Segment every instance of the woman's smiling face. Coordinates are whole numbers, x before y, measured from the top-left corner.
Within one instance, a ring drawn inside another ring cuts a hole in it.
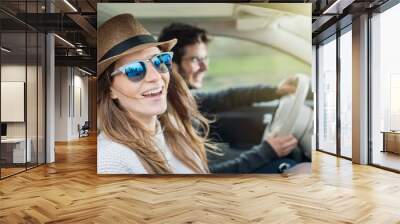
[[[151,62],[146,60],[151,58],[155,55],[162,52],[156,47],[151,47],[122,57],[116,62],[114,68],[116,69],[137,60],[146,61],[146,73],[143,79],[139,81],[131,81],[126,74],[120,73],[114,76],[111,87],[111,97],[118,100],[119,104],[137,118],[146,120],[154,116],[159,115],[165,112],[167,108],[167,91],[170,78],[169,72],[162,73],[157,71],[154,67]]]

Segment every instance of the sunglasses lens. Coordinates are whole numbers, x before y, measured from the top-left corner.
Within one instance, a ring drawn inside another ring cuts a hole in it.
[[[139,62],[132,63],[125,67],[125,71],[124,72],[128,77],[130,80],[136,82],[141,80],[144,78],[146,71],[146,67],[144,62],[139,61]]]
[[[170,54],[166,53],[163,53],[158,55],[152,59],[152,62],[155,68],[161,73],[165,73],[169,71],[171,69],[172,65],[172,58]]]
[[[129,79],[134,82],[136,82],[140,81],[145,77],[146,73],[146,62],[144,61],[137,61],[123,67],[122,72],[126,74]],[[158,55],[157,55],[150,59],[151,62],[156,70],[161,73],[165,73],[170,71],[172,67],[172,53],[162,53]]]

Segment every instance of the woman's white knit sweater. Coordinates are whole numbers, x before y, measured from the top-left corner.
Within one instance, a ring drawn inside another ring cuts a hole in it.
[[[148,173],[140,161],[136,153],[131,149],[126,146],[112,141],[101,131],[97,139],[97,174],[146,174]],[[160,150],[161,150],[173,172],[177,174],[193,174],[194,171],[182,163],[179,159],[175,157],[170,149],[165,142],[164,135],[160,127],[156,133],[154,141]],[[193,155],[197,163],[201,165],[201,162],[197,155]]]

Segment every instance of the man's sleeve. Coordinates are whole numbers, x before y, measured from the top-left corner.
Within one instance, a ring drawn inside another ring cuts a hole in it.
[[[255,85],[257,86],[235,87],[215,92],[210,92],[194,91],[192,92],[199,106],[199,110],[203,113],[209,113],[211,114],[236,108],[244,106],[249,106],[256,102],[268,101],[275,100],[281,97],[276,93],[276,87],[265,85]]]
[[[263,141],[261,144],[253,147],[251,149],[241,153],[239,157],[219,163],[211,165],[209,167],[211,173],[250,173],[264,165],[269,163],[278,158],[276,153],[271,146],[267,142]]]

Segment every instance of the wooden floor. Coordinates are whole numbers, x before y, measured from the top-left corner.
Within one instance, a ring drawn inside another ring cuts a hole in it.
[[[318,152],[313,153],[312,175],[291,175],[287,176],[269,175],[212,176],[171,177],[97,176],[96,171],[96,139],[92,137],[70,144],[57,144],[56,164],[42,166],[0,181],[0,223],[178,223],[374,223],[400,223],[400,175],[368,166],[352,165],[350,161],[341,159]]]
[[[21,172],[26,171],[28,169],[32,169],[38,166],[36,165],[38,164],[27,164],[27,166],[26,168],[24,164],[20,165],[17,165],[20,167],[14,167],[0,168],[1,170],[0,169],[1,174],[1,178],[5,178],[9,176],[14,175]]]
[[[1,168],[1,176],[2,178],[5,177],[21,172],[26,170],[25,166],[24,168]]]

